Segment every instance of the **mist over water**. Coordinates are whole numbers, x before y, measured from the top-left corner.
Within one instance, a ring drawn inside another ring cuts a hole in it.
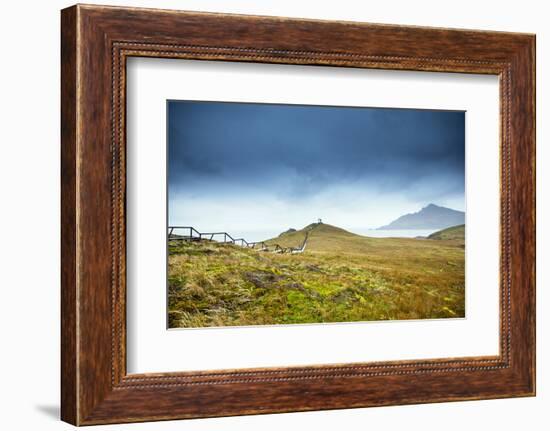
[[[420,237],[426,237],[442,229],[419,229],[397,230],[396,229],[390,230],[364,229],[360,229],[355,232],[360,235],[380,238],[391,237],[413,238]]]

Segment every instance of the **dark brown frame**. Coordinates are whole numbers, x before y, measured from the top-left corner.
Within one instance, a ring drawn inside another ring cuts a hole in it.
[[[337,22],[79,5],[62,10],[62,97],[62,298],[62,374],[61,415],[64,421],[78,425],[359,407],[535,395],[535,35]],[[500,76],[501,136],[501,339],[499,356],[282,368],[127,375],[125,362],[125,66],[127,57],[136,56],[369,68],[492,74]]]

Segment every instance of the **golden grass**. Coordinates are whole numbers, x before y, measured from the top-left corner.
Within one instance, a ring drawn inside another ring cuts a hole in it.
[[[169,246],[169,327],[192,327],[364,321],[464,317],[464,239],[440,240],[397,238],[366,238],[324,224],[322,229],[315,228],[310,234],[307,251],[302,254],[278,254],[242,248],[234,245],[203,241],[199,243],[171,242]],[[297,246],[303,239],[304,231],[296,231],[272,240],[284,246]]]

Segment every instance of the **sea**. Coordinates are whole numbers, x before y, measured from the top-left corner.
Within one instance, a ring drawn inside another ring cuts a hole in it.
[[[357,234],[365,236],[382,238],[387,237],[415,238],[418,237],[426,237],[435,232],[436,232],[442,229],[416,229],[398,230],[390,229],[392,230],[374,229],[354,229],[353,232]]]

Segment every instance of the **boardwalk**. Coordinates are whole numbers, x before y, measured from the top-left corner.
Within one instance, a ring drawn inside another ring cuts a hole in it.
[[[243,238],[235,238],[227,232],[201,232],[191,226],[168,226],[168,241],[185,241],[189,242],[212,241],[237,245],[243,247],[266,252],[299,254],[304,252],[306,248],[309,235],[314,227],[307,231],[303,241],[299,247],[283,247],[276,243],[268,243],[264,241],[254,242],[250,242]]]

